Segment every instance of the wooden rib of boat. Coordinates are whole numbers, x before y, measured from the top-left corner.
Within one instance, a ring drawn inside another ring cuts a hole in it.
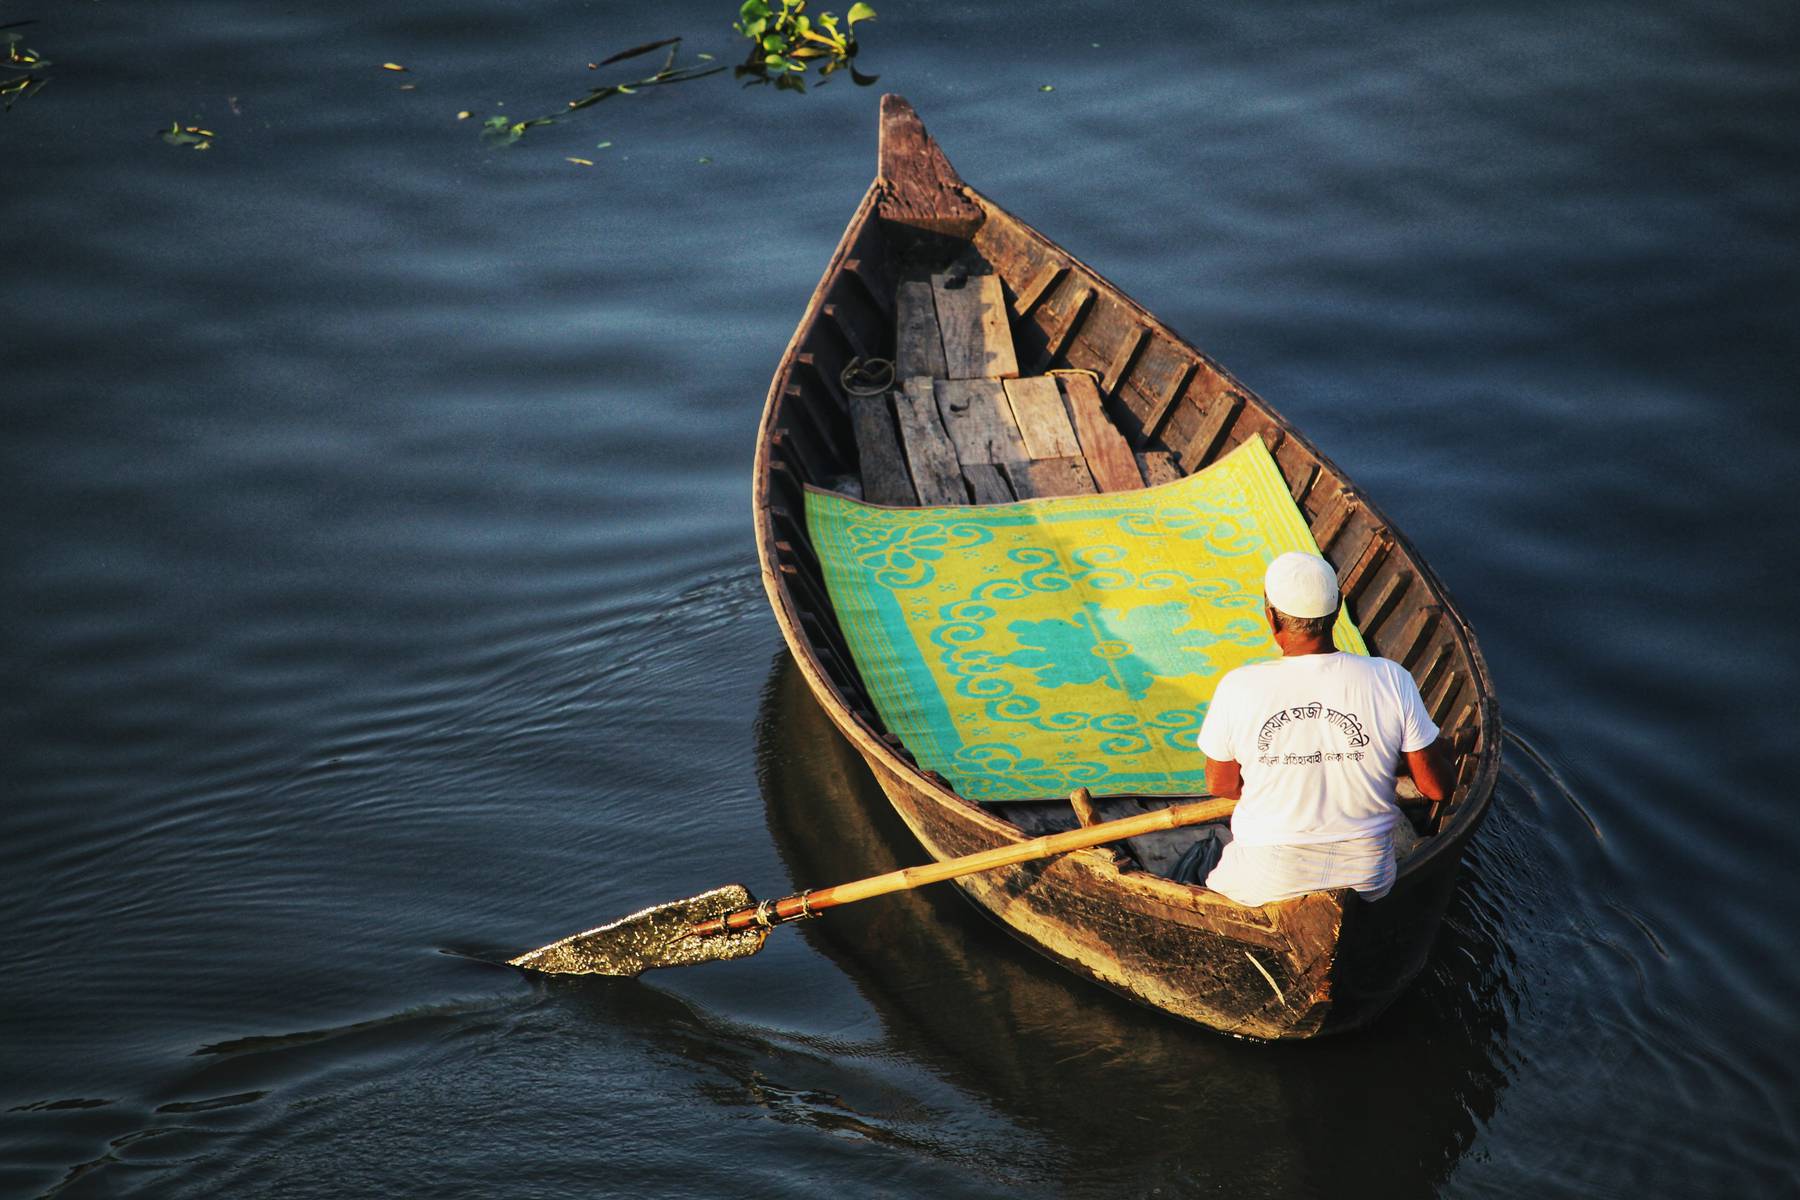
[[[1498,774],[1501,718],[1488,673],[1469,626],[1429,568],[1391,522],[1307,438],[1247,388],[1080,260],[961,181],[904,99],[883,96],[878,175],[859,204],[776,370],[763,415],[755,467],[754,513],[763,580],[785,639],[819,704],[862,756],[898,814],[934,859],[964,855],[1077,824],[1068,798],[986,805],[958,796],[941,776],[921,769],[871,705],[829,601],[804,520],[804,488],[810,484],[892,504],[965,503],[1148,486],[1196,472],[1253,435],[1268,445],[1321,549],[1337,569],[1347,605],[1372,650],[1411,671],[1457,760],[1454,794],[1419,820],[1425,835],[1401,860],[1393,891],[1371,903],[1346,888],[1253,908],[1166,877],[1177,847],[1150,837],[963,878],[957,886],[1023,941],[1082,976],[1185,1020],[1246,1038],[1297,1039],[1354,1028],[1376,1017],[1421,970],[1454,887],[1465,846],[1485,814]],[[1079,452],[1066,442],[1029,461],[979,461],[937,434],[910,428],[904,377],[916,369],[942,378],[958,369],[918,339],[907,295],[936,276],[940,287],[974,278],[997,297],[1008,362],[986,375],[1044,376],[1056,369],[1087,373],[1060,377]],[[899,392],[871,395],[844,386],[843,370],[855,358],[901,360]],[[1126,815],[1182,798],[1115,796],[1095,800],[1101,819]]]

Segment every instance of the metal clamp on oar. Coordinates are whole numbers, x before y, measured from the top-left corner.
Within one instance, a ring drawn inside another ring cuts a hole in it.
[[[809,890],[776,900],[765,900],[695,924],[687,932],[694,937],[706,937],[755,928],[766,930],[779,925],[816,917],[820,914],[813,908],[814,891]]]

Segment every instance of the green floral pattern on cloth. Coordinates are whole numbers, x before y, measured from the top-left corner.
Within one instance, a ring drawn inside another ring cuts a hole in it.
[[[1144,699],[1153,680],[1193,674],[1213,674],[1214,666],[1202,648],[1232,637],[1252,646],[1260,640],[1260,631],[1251,620],[1235,621],[1223,632],[1188,627],[1191,617],[1188,605],[1178,600],[1122,610],[1105,608],[1088,601],[1069,618],[1014,622],[1008,627],[1026,648],[992,658],[992,662],[1032,668],[1039,686],[1049,688],[1098,682],[1123,692],[1133,701]]]
[[[939,771],[963,796],[984,801],[1039,799],[1086,786],[1100,793],[1188,794],[1203,790],[1204,759],[1193,741],[1219,677],[1234,667],[1276,653],[1261,615],[1261,574],[1280,552],[1318,549],[1264,445],[1254,437],[1202,472],[1171,484],[1139,491],[958,508],[881,508],[812,489],[807,496],[807,519],[834,608],[875,709],[925,769]],[[1335,633],[1339,647],[1367,653],[1355,626],[1341,613]]]

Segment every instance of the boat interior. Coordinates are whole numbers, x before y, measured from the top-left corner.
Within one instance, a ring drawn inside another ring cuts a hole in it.
[[[1450,827],[1490,751],[1488,729],[1497,727],[1484,669],[1468,629],[1409,545],[1308,441],[1248,390],[1078,260],[957,180],[952,195],[917,201],[893,168],[884,128],[883,171],[850,225],[776,378],[765,423],[765,560],[778,574],[796,624],[829,684],[856,721],[908,763],[907,748],[886,729],[865,692],[830,604],[806,530],[803,489],[808,484],[884,505],[963,505],[1142,488],[1180,479],[1255,435],[1266,443],[1319,547],[1338,571],[1343,597],[1371,649],[1408,667],[1458,761],[1458,787],[1446,804],[1410,807],[1413,830],[1425,840]],[[1180,828],[1116,846],[1120,866],[1167,876],[1199,833]],[[1068,796],[985,806],[1029,836],[1072,828],[1080,820]],[[1091,820],[1123,817],[1193,797],[1095,796]],[[956,180],[927,138],[926,174]],[[1418,792],[1401,779],[1403,806]]]

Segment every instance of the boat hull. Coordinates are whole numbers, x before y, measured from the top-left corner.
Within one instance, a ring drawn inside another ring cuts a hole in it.
[[[1240,383],[1069,253],[959,180],[904,102],[883,104],[882,170],[858,206],[784,354],[765,407],[755,469],[755,515],[763,582],[788,645],[820,706],[860,754],[892,806],[926,852],[939,860],[1025,840],[1032,835],[994,808],[969,802],[917,763],[874,713],[832,614],[803,518],[805,485],[836,487],[857,472],[856,450],[837,371],[851,358],[892,351],[891,312],[881,301],[900,264],[960,247],[1002,278],[1021,363],[1091,370],[1103,387],[1110,416],[1138,449],[1163,456],[1184,474],[1199,469],[1252,434],[1270,443],[1320,546],[1338,568],[1347,600],[1373,649],[1411,669],[1459,752],[1458,789],[1417,849],[1402,860],[1390,895],[1368,903],[1346,888],[1253,908],[1152,873],[1105,847],[958,879],[964,893],[1022,941],[1075,973],[1177,1018],[1233,1035],[1264,1040],[1300,1039],[1356,1028],[1385,1010],[1422,968],[1455,887],[1465,846],[1484,816],[1498,772],[1499,710],[1473,634],[1443,587],[1397,530],[1304,436]],[[889,146],[917,147],[935,179],[909,185]],[[919,216],[945,195],[957,198],[955,212],[940,219]]]

